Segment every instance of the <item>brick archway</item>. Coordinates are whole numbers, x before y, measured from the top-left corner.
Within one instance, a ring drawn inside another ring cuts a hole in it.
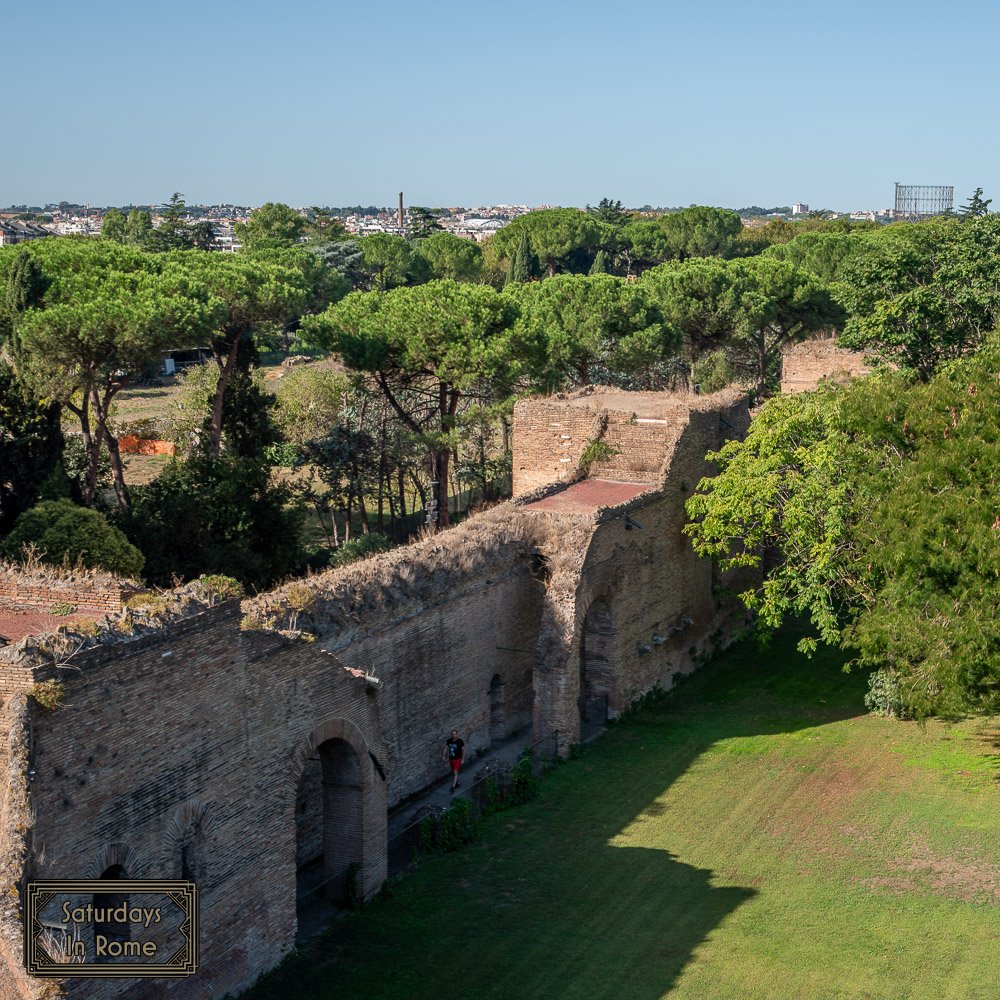
[[[311,843],[304,854],[297,852],[297,866],[312,860],[317,851],[323,860],[323,893],[338,903],[353,895],[367,899],[378,890],[386,875],[386,803],[385,782],[376,770],[363,734],[353,722],[339,718],[326,721],[318,726],[293,754],[290,787],[293,791],[289,820],[299,849],[304,838]]]

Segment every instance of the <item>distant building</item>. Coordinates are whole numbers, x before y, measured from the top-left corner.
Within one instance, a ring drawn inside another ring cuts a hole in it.
[[[0,246],[11,245],[34,239],[43,238],[52,234],[43,227],[34,223],[15,219],[0,219]]]
[[[808,203],[795,203],[792,207],[792,215],[804,215],[809,213],[810,209]]]

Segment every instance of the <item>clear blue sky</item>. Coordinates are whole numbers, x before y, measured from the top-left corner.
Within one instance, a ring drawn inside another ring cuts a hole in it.
[[[877,208],[891,205],[894,182],[955,185],[958,204],[978,185],[999,202],[1000,133],[993,125],[997,83],[992,48],[1000,21],[1000,7],[968,0],[939,4],[844,0],[838,3],[641,0],[613,3],[561,0],[350,0],[174,0],[170,4],[114,0],[35,0],[3,4],[5,136],[0,172],[0,205],[62,200],[107,204],[161,202],[177,189],[192,203],[391,204],[402,188],[408,204],[467,206],[497,202],[582,205],[608,195],[630,205],[771,205],[805,201],[814,207]]]

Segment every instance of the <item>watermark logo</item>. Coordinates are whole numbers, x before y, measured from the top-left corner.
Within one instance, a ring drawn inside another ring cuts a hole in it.
[[[40,880],[27,883],[25,898],[25,967],[29,974],[41,977],[180,977],[194,974],[198,965],[198,891],[194,882],[177,880]]]

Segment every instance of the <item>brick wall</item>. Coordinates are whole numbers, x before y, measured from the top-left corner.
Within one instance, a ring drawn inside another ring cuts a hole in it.
[[[550,483],[571,481],[577,474],[580,458],[588,443],[597,436],[599,428],[594,411],[562,401],[529,399],[520,401],[515,405],[513,435],[513,494],[517,496]]]
[[[698,557],[681,529],[686,521],[684,504],[701,478],[711,471],[704,455],[730,438],[743,436],[749,421],[745,400],[732,394],[693,407],[671,450],[669,464],[661,490],[600,514],[592,535],[574,562],[566,560],[557,592],[550,595],[547,623],[550,633],[535,685],[536,730],[558,730],[569,744],[578,741],[580,732],[581,668],[587,666],[583,639],[588,611],[599,601],[609,606],[614,626],[607,651],[601,650],[601,684],[607,688],[609,713],[614,716],[655,685],[668,690],[677,674],[692,670],[701,654],[726,644],[739,613],[730,600],[722,604],[714,588],[712,561]],[[572,529],[567,521],[558,532],[564,536]],[[625,515],[629,514],[634,526],[627,527]]]
[[[659,488],[619,507],[572,513],[549,513],[508,502],[427,540],[245,601],[202,608],[167,625],[84,648],[67,671],[54,667],[43,643],[4,650],[0,658],[1,725],[13,734],[18,728],[18,696],[35,680],[58,676],[68,688],[65,703],[53,713],[30,706],[34,753],[30,877],[96,877],[114,862],[134,877],[179,878],[179,843],[202,831],[202,969],[192,980],[69,982],[68,996],[128,1000],[219,996],[242,989],[285,956],[294,943],[296,868],[322,850],[337,863],[357,861],[363,895],[375,892],[385,875],[386,808],[447,774],[440,752],[449,729],[458,728],[472,753],[513,731],[540,737],[560,729],[563,747],[579,739],[583,634],[588,611],[601,601],[611,613],[601,677],[613,715],[655,684],[667,688],[700,652],[726,639],[729,610],[715,601],[711,563],[696,558],[682,531],[684,502],[706,470],[704,453],[746,430],[746,404],[736,395],[668,403],[654,412],[608,411],[610,432],[635,449],[622,471],[655,476]],[[553,429],[522,471],[539,476],[594,427],[594,410],[556,406],[557,421],[547,404],[526,410],[528,418],[575,429],[569,440]],[[312,588],[314,599],[298,623],[316,639],[309,643],[282,635],[292,586]],[[340,795],[343,828],[324,824],[322,795]],[[0,838],[0,864],[16,868],[18,847],[9,833]],[[239,631],[242,614],[274,623],[263,631]],[[503,689],[502,719],[490,691],[497,678]],[[8,756],[14,778],[27,772],[24,760]]]
[[[300,773],[317,748],[329,739],[341,745],[352,739],[363,787],[362,818],[350,847],[361,867],[360,889],[369,896],[385,878],[385,787],[367,753],[386,756],[379,737],[377,698],[366,682],[316,647],[270,634],[239,633],[240,607],[234,602],[201,612],[158,632],[89,651],[75,663],[79,670],[59,672],[68,692],[65,703],[53,713],[34,708],[34,861],[28,875],[39,878],[98,877],[110,863],[121,863],[133,878],[179,878],[177,843],[188,818],[197,814],[207,856],[201,886],[201,971],[189,980],[139,981],[72,981],[68,988],[72,997],[216,997],[245,987],[293,948],[295,931],[296,837],[295,806]]]
[[[26,570],[6,564],[0,566],[0,604],[48,611],[59,605],[73,605],[77,610],[110,613],[121,611],[124,600],[138,589],[135,585],[102,573],[66,573],[53,569]]]
[[[844,380],[860,376],[870,371],[865,354],[837,347],[832,339],[806,341],[791,345],[782,352],[782,370],[781,393],[790,393],[814,390],[823,378]]]

